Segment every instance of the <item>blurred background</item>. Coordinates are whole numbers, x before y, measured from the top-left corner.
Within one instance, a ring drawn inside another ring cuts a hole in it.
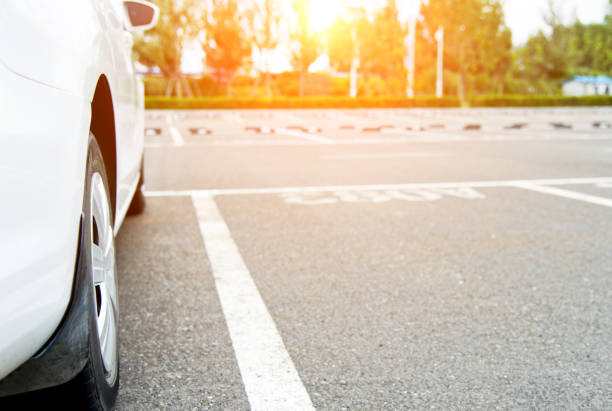
[[[427,98],[463,103],[474,96],[495,96],[499,105],[505,97],[516,100],[555,96],[610,96],[612,92],[612,0],[362,0],[153,0],[162,9],[159,25],[135,38],[134,52],[138,70],[144,74],[146,94],[153,97],[234,99],[238,98],[267,99],[314,97],[338,99],[391,97],[400,99]]]

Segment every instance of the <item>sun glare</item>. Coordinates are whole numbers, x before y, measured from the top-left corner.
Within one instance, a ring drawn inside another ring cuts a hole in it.
[[[309,19],[309,23],[311,28],[315,31],[320,32],[330,27],[341,13],[342,11],[342,2],[339,0],[310,0]]]

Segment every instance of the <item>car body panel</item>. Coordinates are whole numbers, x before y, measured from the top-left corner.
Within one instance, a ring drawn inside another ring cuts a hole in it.
[[[131,64],[129,35],[124,27],[121,1],[55,0],[51,2],[28,0],[3,0],[0,4],[0,152],[0,192],[2,196],[0,203],[0,257],[4,263],[0,275],[0,379],[36,353],[52,335],[63,317],[71,297],[76,259],[92,101],[99,79],[104,75],[108,80],[114,108],[117,152],[117,182],[115,233],[119,229],[138,183],[143,147],[143,119],[142,86],[134,76]]]
[[[70,298],[76,253],[75,245],[78,237],[79,221],[82,206],[86,143],[79,136],[88,134],[90,114],[89,102],[72,94],[26,79],[9,71],[0,64],[0,89],[12,98],[0,100],[0,168],[2,175],[0,182],[1,201],[0,206],[0,258],[4,265],[0,273],[0,329],[2,333],[0,340],[0,377],[35,353],[54,331],[62,317]]]

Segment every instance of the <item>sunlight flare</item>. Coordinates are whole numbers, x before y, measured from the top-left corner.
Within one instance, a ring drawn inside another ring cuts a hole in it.
[[[331,26],[341,13],[343,9],[343,5],[341,0],[311,0],[309,10],[309,25],[313,31],[320,32],[325,30]]]

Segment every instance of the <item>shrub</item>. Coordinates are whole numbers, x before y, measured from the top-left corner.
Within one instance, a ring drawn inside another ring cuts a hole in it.
[[[291,97],[282,97],[270,99],[260,97],[250,98],[235,98],[221,97],[199,98],[172,98],[150,96],[146,97],[146,107],[150,109],[241,109],[309,108],[313,109],[320,108],[400,108],[423,107],[460,107],[459,100],[455,97],[447,97],[440,99],[433,97],[419,97],[412,99],[393,97],[360,97],[353,99],[346,97],[307,97],[303,98]]]
[[[612,96],[586,96],[582,97],[564,96],[532,95],[503,95],[499,96],[476,96],[468,98],[468,104],[472,107],[533,107],[556,106],[601,106],[612,105]]]
[[[413,99],[409,99],[402,97],[358,97],[354,99],[340,96],[316,97],[279,97],[270,99],[262,97],[242,97],[230,98],[221,96],[196,98],[186,98],[146,96],[146,107],[152,109],[274,109],[307,108],[311,109],[324,108],[444,108],[461,106],[459,99],[453,96],[448,96],[441,99],[419,96]],[[559,96],[503,95],[501,96],[476,96],[468,98],[467,104],[471,107],[533,107],[556,106],[599,106],[612,105],[612,96],[595,96],[577,97]]]

